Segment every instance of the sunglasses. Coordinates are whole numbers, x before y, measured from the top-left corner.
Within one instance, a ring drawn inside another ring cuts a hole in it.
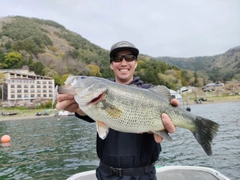
[[[136,59],[138,58],[134,55],[130,54],[127,55],[118,55],[111,58],[111,61],[117,62],[121,62],[123,59],[124,58],[127,62],[131,62]]]

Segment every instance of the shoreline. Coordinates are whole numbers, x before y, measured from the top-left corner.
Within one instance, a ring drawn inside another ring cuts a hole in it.
[[[35,116],[37,115],[30,113],[32,114],[28,113],[30,114],[20,115],[16,114],[18,115],[7,116],[0,116],[0,122],[3,121],[19,120],[32,119],[32,120],[36,119],[45,118],[50,118],[55,116],[55,114],[44,115],[40,116]]]
[[[214,104],[223,103],[232,102],[236,102],[240,101],[240,96],[232,96],[232,97],[217,98],[211,97],[206,99],[208,99],[207,101],[203,101],[200,105],[203,104]],[[185,98],[183,98],[184,107],[185,106],[194,105],[198,105],[200,104],[195,103],[193,99],[189,101],[185,100]]]
[[[5,121],[17,120],[30,119],[34,120],[35,119],[46,118],[50,118],[54,117],[57,111],[54,111],[52,112],[48,115],[37,116],[35,115],[36,113],[35,111],[29,112],[29,111],[27,112],[21,112],[16,115],[8,116],[0,116],[0,122]],[[218,99],[206,101],[202,102],[202,104],[197,104],[193,102],[187,103],[189,104],[184,104],[184,107],[189,107],[194,105],[198,105],[213,104],[223,103],[234,102],[238,102],[240,101],[240,97],[232,99]]]

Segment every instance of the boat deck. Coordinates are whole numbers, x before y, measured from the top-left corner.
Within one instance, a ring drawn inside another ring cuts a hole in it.
[[[156,169],[157,173],[157,179],[160,180],[231,180],[217,171],[213,169],[204,167],[188,166],[167,166],[165,167],[158,168]],[[95,171],[96,170],[91,170],[93,171],[89,171],[76,174],[68,178],[67,180],[87,180],[91,179],[92,180],[96,180]]]

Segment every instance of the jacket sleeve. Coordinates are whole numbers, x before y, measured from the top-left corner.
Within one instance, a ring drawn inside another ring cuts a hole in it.
[[[81,116],[77,113],[75,113],[75,115],[76,117],[88,122],[93,123],[91,122],[96,122],[88,116]]]

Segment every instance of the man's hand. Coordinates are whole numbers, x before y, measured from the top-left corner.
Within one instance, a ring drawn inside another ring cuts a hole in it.
[[[174,125],[171,120],[167,114],[163,113],[162,116],[162,121],[165,128],[169,133],[174,133],[176,129]],[[163,139],[160,135],[154,134],[154,138],[157,143],[161,143]],[[173,106],[177,106],[179,105],[179,101],[177,99],[173,99],[172,98],[171,103]]]
[[[80,115],[83,116],[87,115],[86,114],[82,112],[82,111],[79,107],[74,98],[73,95],[67,94],[57,94],[56,98],[57,100],[56,108],[59,110],[65,110],[71,112],[76,112]]]

